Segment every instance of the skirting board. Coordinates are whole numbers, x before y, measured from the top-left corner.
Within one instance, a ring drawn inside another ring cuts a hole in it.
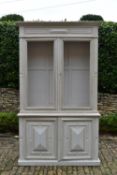
[[[71,161],[73,160],[65,161],[59,161],[53,160],[53,161],[51,160],[47,161],[49,160],[44,161],[46,160],[42,161],[44,160],[23,160],[19,159],[18,161],[18,165],[21,166],[46,166],[44,165],[49,166],[99,166],[100,164],[100,159],[94,160],[81,160]]]

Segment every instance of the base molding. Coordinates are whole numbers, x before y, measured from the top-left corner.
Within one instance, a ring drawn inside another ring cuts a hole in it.
[[[46,166],[44,165],[49,166],[99,166],[100,164],[100,159],[94,160],[77,160],[71,161],[73,160],[65,161],[60,161],[52,160],[54,161],[50,160],[23,160],[19,159],[18,161],[18,165],[21,166]]]

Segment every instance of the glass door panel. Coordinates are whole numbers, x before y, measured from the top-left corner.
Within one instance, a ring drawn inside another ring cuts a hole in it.
[[[34,42],[28,42],[28,106],[30,107],[49,108],[53,108],[55,103],[54,97],[55,98],[54,94],[55,90],[54,85],[54,80],[53,55],[53,45],[54,43],[50,41],[51,42],[45,41],[38,41]]]
[[[90,73],[89,69],[90,61],[90,44],[89,42],[75,41],[65,41],[64,44],[64,75],[63,90],[63,108],[77,108],[75,109],[88,107],[90,106],[89,102],[90,94],[90,78],[89,73]]]

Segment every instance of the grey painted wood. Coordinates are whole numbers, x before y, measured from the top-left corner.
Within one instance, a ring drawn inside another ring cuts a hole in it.
[[[20,27],[20,32],[19,36],[20,38],[20,103],[19,124],[20,136],[19,165],[95,165],[99,165],[100,162],[98,158],[98,130],[99,128],[98,123],[100,115],[97,110],[97,62],[98,57],[97,53],[98,45],[98,23],[90,22],[25,22],[23,23],[19,23]]]
[[[56,124],[56,120],[47,120],[49,119],[43,120],[44,119],[35,120],[35,118],[32,122],[30,119],[25,122],[27,122],[26,125],[27,128],[26,133],[26,146],[27,144],[26,153],[26,158],[29,159],[43,159],[41,160],[50,159],[57,159],[57,154],[56,156],[57,148],[57,135]]]

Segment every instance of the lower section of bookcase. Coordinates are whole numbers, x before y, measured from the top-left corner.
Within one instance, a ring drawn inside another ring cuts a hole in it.
[[[98,158],[98,121],[98,117],[62,117],[40,117],[36,116],[24,117],[23,116],[19,118],[19,128],[20,134],[19,138],[20,146],[19,161],[19,165],[75,165],[88,165],[92,166],[95,165],[99,165],[100,162]]]

